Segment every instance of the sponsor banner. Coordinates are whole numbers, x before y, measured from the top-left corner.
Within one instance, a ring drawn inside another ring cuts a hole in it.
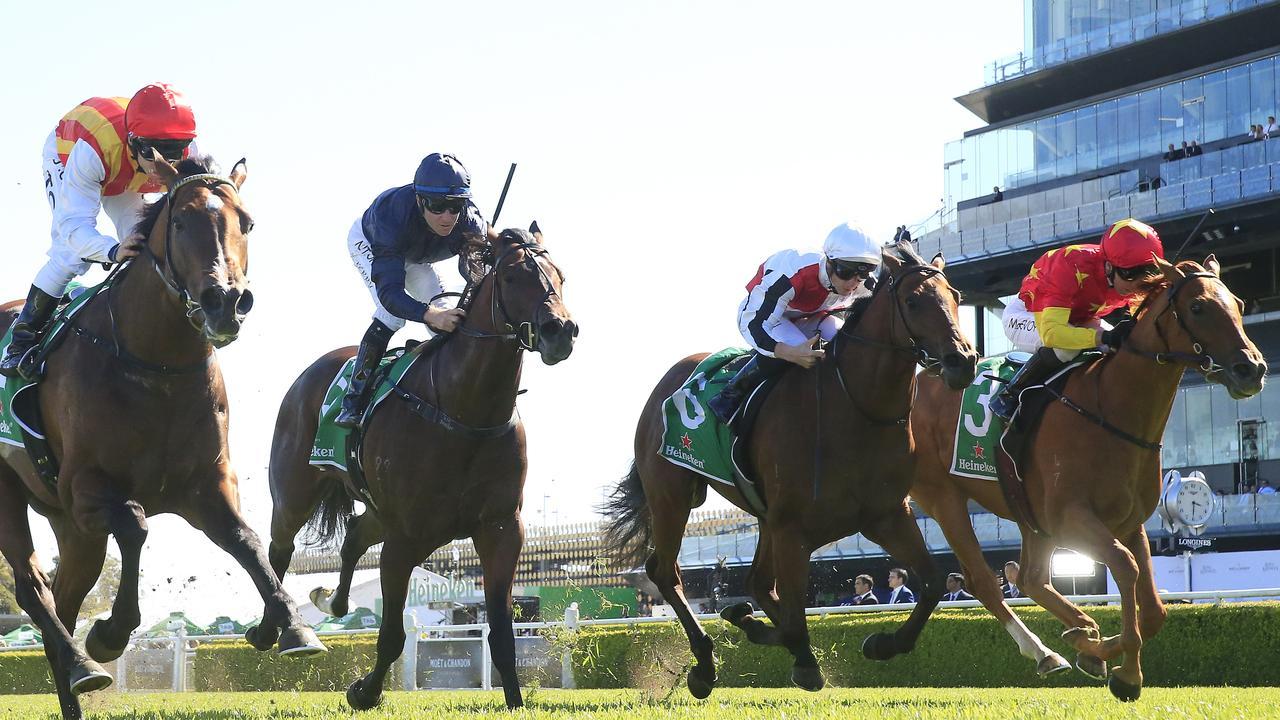
[[[1280,550],[1266,550],[1223,553],[1209,552],[1194,555],[1188,563],[1185,557],[1156,556],[1152,558],[1157,588],[1163,591],[1176,592],[1188,591],[1235,590],[1280,587]],[[1109,571],[1107,577],[1107,593],[1117,593],[1118,589]],[[1226,600],[1246,602],[1257,600],[1256,597]],[[1189,564],[1191,573],[1189,584],[1186,572]]]
[[[994,375],[1005,380],[1010,379],[1019,367],[1007,362],[1004,357],[995,357],[979,363],[975,379],[963,392],[962,404],[957,423],[951,474],[993,481],[997,480],[997,469],[995,463],[996,446],[1003,428],[1001,421],[990,411],[988,405],[1004,384],[987,376]]]

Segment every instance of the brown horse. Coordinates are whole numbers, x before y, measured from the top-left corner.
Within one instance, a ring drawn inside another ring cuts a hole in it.
[[[238,485],[227,446],[227,397],[214,350],[234,340],[253,301],[246,279],[250,219],[237,193],[247,174],[240,162],[226,178],[212,174],[208,160],[184,160],[175,168],[161,161],[167,196],[147,209],[138,230],[149,238],[145,254],[120,268],[111,288],[91,300],[75,320],[62,345],[49,359],[39,401],[49,441],[62,469],[55,489],[38,480],[22,450],[0,446],[0,550],[13,567],[19,603],[41,629],[64,717],[81,717],[77,694],[106,687],[113,680],[98,663],[118,658],[141,619],[138,598],[139,557],[147,534],[147,514],[177,513],[235,557],[248,572],[269,607],[262,624],[284,631],[280,652],[318,652],[324,649],[271,572],[264,549],[240,515]],[[122,556],[121,581],[110,619],[95,622],[81,650],[72,637],[81,603],[101,572],[108,535],[114,535]],[[28,505],[49,519],[57,537],[61,562],[53,586],[36,562],[27,516]]]
[[[508,708],[523,705],[515,663],[511,589],[524,534],[520,511],[527,464],[524,428],[514,414],[523,350],[537,350],[545,364],[553,365],[570,356],[578,329],[562,302],[562,276],[545,251],[540,235],[506,229],[493,249],[486,248],[490,270],[463,295],[472,298],[464,325],[423,360],[418,361],[398,384],[417,400],[389,396],[367,422],[361,458],[376,510],[353,516],[353,505],[337,469],[308,465],[323,396],[341,366],[356,350],[350,347],[328,353],[305,370],[282,401],[271,455],[270,478],[274,506],[271,549],[272,564],[281,578],[287,570],[297,532],[307,523],[327,542],[344,520],[348,530],[342,551],[344,580],[331,604],[344,612],[353,565],[371,544],[384,540],[380,565],[384,620],[379,633],[375,668],[350,686],[346,696],[353,709],[370,709],[380,701],[385,674],[402,651],[406,635],[401,619],[411,571],[439,547],[455,539],[472,537],[482,564],[492,657],[501,677]]]
[[[928,265],[905,242],[885,251],[883,279],[869,300],[864,300],[832,344],[827,359],[813,372],[793,368],[783,375],[762,408],[751,439],[750,460],[762,481],[768,509],[759,526],[759,541],[747,585],[773,624],[772,628],[753,617],[749,602],[726,609],[721,615],[744,630],[752,642],[785,646],[794,656],[793,682],[815,692],[825,684],[810,645],[804,613],[811,553],[825,544],[860,531],[912,568],[921,579],[920,600],[907,622],[895,634],[871,636],[862,648],[869,658],[884,659],[911,650],[943,591],[943,579],[931,559],[905,498],[911,483],[914,445],[907,421],[913,406],[917,360],[955,389],[966,386],[973,378],[976,354],[957,326],[958,293],[945,281],[941,256]],[[707,480],[692,471],[672,464],[657,455],[663,432],[662,402],[684,383],[705,353],[681,360],[659,382],[642,412],[634,442],[635,462],[605,509],[610,516],[610,537],[621,552],[634,547],[636,563],[648,555],[645,570],[682,622],[697,662],[686,680],[691,693],[700,699],[712,692],[716,679],[712,641],[697,621],[685,598],[677,556],[690,510],[705,497]],[[750,509],[735,488],[712,482],[717,492],[739,507]]]
[[[921,383],[920,400],[935,411],[913,415],[912,422],[921,453],[911,497],[938,522],[962,566],[971,591],[999,620],[1042,675],[1069,668],[1065,660],[1048,649],[1009,609],[993,574],[986,565],[966,508],[970,498],[999,516],[1018,520],[1023,539],[1018,588],[1069,627],[1063,637],[1078,650],[1077,667],[1093,677],[1106,677],[1106,661],[1125,654],[1108,683],[1113,695],[1123,700],[1137,699],[1141,688],[1140,650],[1143,642],[1161,630],[1166,614],[1154,583],[1148,539],[1143,524],[1156,508],[1161,485],[1161,460],[1158,446],[1185,367],[1193,367],[1240,399],[1257,394],[1262,387],[1267,365],[1243,329],[1240,304],[1218,277],[1219,265],[1211,255],[1202,266],[1185,260],[1176,267],[1162,262],[1164,284],[1146,297],[1123,351],[1075,372],[1063,393],[1085,410],[1147,445],[1137,444],[1056,402],[1046,410],[1023,474],[1034,520],[1047,535],[1040,535],[1011,512],[997,483],[948,473],[962,396],[929,379]],[[1123,629],[1119,636],[1100,639],[1097,623],[1054,590],[1050,582],[1050,558],[1057,546],[1073,549],[1107,564],[1122,596]]]

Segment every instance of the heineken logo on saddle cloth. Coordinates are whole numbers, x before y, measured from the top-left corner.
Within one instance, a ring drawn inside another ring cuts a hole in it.
[[[346,446],[351,430],[336,426],[333,422],[341,410],[342,400],[352,377],[355,359],[353,356],[344,363],[327,390],[321,407],[317,432],[309,462],[310,465],[328,465],[346,471]],[[380,362],[380,369],[394,362],[389,373],[381,384],[365,412],[366,418],[379,403],[389,395],[392,386],[400,380],[421,354],[400,348],[387,353]]]
[[[996,447],[1004,428],[1003,422],[991,412],[988,405],[1004,384],[988,377],[994,375],[1006,381],[1011,378],[1019,366],[1008,362],[1002,356],[979,362],[975,379],[963,392],[962,402],[955,434],[955,444],[950,472],[955,475],[993,481],[998,480],[995,459]]]
[[[731,457],[732,434],[727,426],[721,424],[707,409],[707,404],[732,378],[737,368],[728,366],[733,361],[751,351],[731,347],[709,356],[699,363],[690,377],[676,392],[663,403],[664,432],[658,454],[673,464],[692,470],[713,480],[734,485],[734,471]]]

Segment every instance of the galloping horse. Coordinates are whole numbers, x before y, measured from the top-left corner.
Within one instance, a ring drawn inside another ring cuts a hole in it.
[[[1012,513],[997,483],[948,473],[962,396],[928,379],[920,386],[920,399],[935,411],[912,416],[921,455],[911,496],[937,521],[963,567],[971,592],[999,620],[1042,675],[1069,668],[1065,660],[1049,649],[1011,612],[990,569],[986,565],[968,516],[967,501],[972,499],[999,516],[1018,520],[1023,540],[1018,588],[1069,627],[1063,636],[1078,652],[1076,666],[1091,677],[1106,677],[1106,661],[1125,654],[1108,683],[1112,694],[1123,700],[1137,699],[1141,689],[1140,651],[1143,641],[1158,633],[1167,614],[1155,587],[1148,540],[1143,524],[1156,508],[1161,486],[1160,440],[1185,368],[1192,367],[1239,399],[1261,391],[1267,365],[1243,329],[1239,302],[1219,278],[1219,264],[1211,255],[1202,266],[1186,260],[1176,267],[1162,261],[1163,284],[1147,297],[1137,314],[1137,324],[1120,352],[1079,370],[1069,378],[1063,395],[1094,416],[1090,419],[1058,402],[1047,409],[1022,471],[1032,515],[1045,535],[1039,534]],[[1121,593],[1123,627],[1121,635],[1100,640],[1097,623],[1058,593],[1050,583],[1050,558],[1057,546],[1074,549],[1107,565]],[[1119,432],[1102,427],[1100,417]]]
[[[958,390],[974,377],[976,354],[957,326],[958,293],[945,281],[941,256],[928,265],[904,242],[885,251],[883,279],[834,340],[827,358],[813,371],[788,370],[765,402],[751,437],[750,460],[763,484],[768,509],[759,526],[759,541],[747,585],[773,624],[772,628],[752,617],[749,602],[728,608],[721,615],[744,630],[752,642],[784,646],[794,655],[793,683],[815,692],[825,684],[810,645],[804,613],[811,553],[823,545],[860,531],[915,570],[924,583],[916,609],[897,633],[869,636],[862,649],[870,659],[884,659],[910,651],[943,592],[943,579],[931,559],[906,500],[912,477],[914,446],[907,420],[913,409],[917,361]],[[716,681],[713,643],[697,621],[685,598],[677,557],[690,510],[704,497],[706,480],[695,472],[672,464],[656,454],[663,432],[662,402],[684,383],[705,354],[682,359],[659,382],[642,412],[634,440],[635,461],[605,509],[610,516],[609,536],[621,552],[634,546],[638,563],[653,545],[644,567],[685,628],[696,662],[686,681],[692,694],[700,699],[709,695]],[[743,510],[749,507],[735,488],[713,482],[716,491]]]
[[[14,569],[18,602],[40,628],[65,718],[82,716],[77,694],[106,687],[113,680],[98,663],[119,658],[140,618],[138,599],[139,561],[150,513],[177,513],[245,567],[268,606],[262,625],[285,631],[278,648],[282,654],[320,652],[323,648],[271,571],[262,545],[239,513],[238,482],[227,447],[227,397],[214,349],[233,341],[253,303],[246,276],[250,219],[237,193],[247,174],[239,162],[228,178],[212,174],[209,160],[184,160],[175,168],[160,160],[167,196],[147,209],[138,230],[149,238],[144,254],[119,268],[110,288],[92,299],[74,319],[60,348],[47,359],[47,378],[38,391],[48,440],[62,468],[55,488],[38,480],[22,450],[0,444],[0,549]],[[122,579],[109,619],[95,622],[81,650],[71,637],[82,602],[101,572],[108,535],[114,535],[122,556]],[[61,562],[53,585],[36,563],[27,516],[28,505],[49,519],[57,537]]]
[[[429,355],[417,361],[398,383],[413,399],[390,395],[366,423],[362,465],[377,509],[353,517],[353,504],[336,469],[308,465],[324,393],[343,363],[355,353],[351,346],[326,354],[304,371],[281,403],[271,455],[270,478],[273,500],[271,560],[279,577],[287,571],[297,531],[306,523],[328,541],[345,521],[347,533],[342,549],[342,584],[329,602],[333,612],[344,614],[352,570],[369,545],[384,540],[380,565],[384,620],[379,633],[376,664],[371,672],[351,685],[346,696],[353,709],[370,709],[380,701],[385,674],[402,650],[406,634],[401,621],[411,571],[435,550],[453,539],[472,537],[482,566],[492,659],[500,674],[508,708],[523,705],[515,661],[511,590],[524,532],[520,512],[527,465],[524,427],[515,412],[523,350],[537,350],[545,364],[553,365],[569,357],[578,329],[562,302],[563,277],[543,248],[541,234],[508,229],[493,248],[483,247],[489,271],[463,294],[472,298],[464,325]]]

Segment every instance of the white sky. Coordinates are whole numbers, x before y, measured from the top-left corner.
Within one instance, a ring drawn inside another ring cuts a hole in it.
[[[982,124],[951,98],[981,85],[983,65],[1020,48],[1023,4],[1017,0],[889,2],[363,2],[223,2],[122,8],[114,3],[62,2],[55,18],[43,4],[12,3],[0,13],[0,67],[6,68],[6,111],[0,115],[0,214],[6,225],[0,297],[23,297],[49,245],[49,215],[39,171],[42,142],[63,113],[90,95],[129,95],[148,81],[163,80],[182,88],[195,107],[203,147],[227,168],[242,155],[250,161],[243,199],[256,219],[250,276],[257,303],[239,340],[219,354],[231,398],[231,445],[248,522],[266,538],[271,510],[265,467],[278,402],[298,373],[323,352],[359,341],[373,306],[346,253],[347,228],[380,191],[409,182],[420,157],[435,150],[455,152],[472,171],[477,203],[490,216],[510,161],[520,163],[499,226],[523,226],[537,217],[554,259],[567,274],[566,301],[582,329],[573,357],[553,369],[527,361],[520,409],[528,430],[530,466],[524,519],[540,524],[545,497],[550,521],[590,520],[603,493],[627,470],[638,411],[664,370],[685,355],[740,343],[734,315],[745,285],[762,259],[781,248],[817,249],[830,227],[853,218],[888,240],[896,224],[920,222],[941,204],[943,144]],[[222,613],[248,620],[260,611],[246,575],[178,518],[156,517],[143,559],[145,620],[182,608],[202,623]],[[46,523],[35,517],[39,551],[46,562],[55,552]],[[420,325],[397,337],[423,337]]]

